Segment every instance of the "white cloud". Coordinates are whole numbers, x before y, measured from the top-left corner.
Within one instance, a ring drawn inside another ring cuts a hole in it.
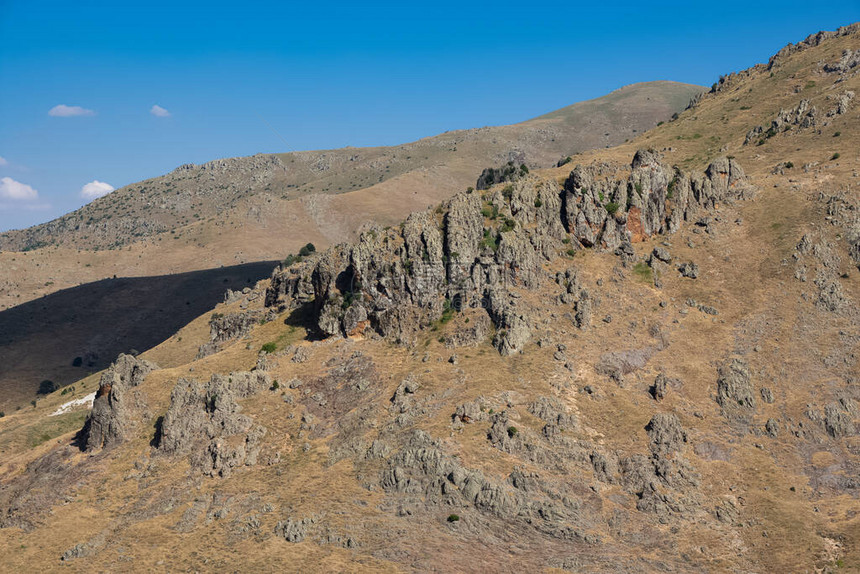
[[[61,104],[54,107],[49,110],[48,115],[55,117],[91,116],[95,115],[95,111],[78,106],[69,106]]]
[[[33,201],[38,199],[38,192],[30,186],[17,181],[9,177],[3,177],[0,181],[0,198],[9,200],[20,201]]]
[[[80,193],[81,197],[90,200],[101,197],[115,190],[115,188],[107,183],[96,180],[92,181],[92,182],[85,184],[82,188]]]
[[[7,166],[8,164],[8,162],[4,157],[0,156],[0,166]]]
[[[151,115],[158,117],[170,117],[170,112],[166,109],[158,105],[153,105],[150,111]]]

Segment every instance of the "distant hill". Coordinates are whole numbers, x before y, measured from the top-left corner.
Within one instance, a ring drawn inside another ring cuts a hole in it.
[[[0,279],[0,310],[59,289],[109,277],[156,275],[281,258],[309,241],[322,246],[351,239],[362,225],[370,221],[393,225],[410,212],[435,203],[473,184],[483,168],[513,160],[533,168],[553,166],[560,158],[589,149],[618,145],[684,109],[705,88],[676,82],[660,81],[629,85],[603,97],[573,105],[531,120],[513,125],[453,131],[398,146],[311,151],[216,160],[200,165],[184,165],[166,175],[129,185],[53,221],[26,229],[0,233],[0,267],[6,271]]]

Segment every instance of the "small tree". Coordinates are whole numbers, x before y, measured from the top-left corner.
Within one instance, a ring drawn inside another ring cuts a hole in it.
[[[38,389],[37,394],[44,395],[50,394],[50,393],[54,392],[57,388],[56,384],[52,381],[48,380],[43,380],[40,384]]]
[[[313,243],[308,243],[299,250],[299,255],[303,257],[307,257],[308,256],[316,251],[316,249]]]

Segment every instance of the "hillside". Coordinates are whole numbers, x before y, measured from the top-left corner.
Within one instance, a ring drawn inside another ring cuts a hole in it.
[[[112,276],[152,276],[283,258],[309,241],[321,247],[354,238],[357,230],[366,223],[395,224],[413,210],[432,205],[473,184],[483,168],[515,160],[533,167],[553,166],[561,157],[588,149],[619,144],[679,112],[704,88],[692,85],[661,81],[627,86],[598,99],[575,104],[546,116],[514,125],[454,131],[399,146],[299,152],[218,160],[201,165],[184,165],[166,175],[127,186],[58,219],[29,229],[0,233],[0,310],[48,293]]]
[[[486,189],[459,192],[395,225],[367,225],[356,239],[276,269],[270,278],[193,320],[166,341],[137,357],[123,356],[110,368],[0,420],[0,544],[9,570],[321,571],[438,572],[831,572],[860,570],[857,350],[860,339],[860,161],[860,23],[786,47],[767,63],[723,78],[690,109],[624,144],[578,153],[568,165],[524,173]],[[51,416],[62,404],[94,394],[96,403]]]

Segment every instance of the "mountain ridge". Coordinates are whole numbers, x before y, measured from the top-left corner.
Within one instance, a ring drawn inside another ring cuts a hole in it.
[[[860,89],[860,35],[856,26],[846,34],[829,33],[805,50],[790,50],[770,69],[762,65],[719,85],[676,118],[616,147],[581,152],[554,169],[513,170],[485,190],[464,191],[391,227],[369,226],[358,237],[277,269],[270,278],[230,298],[139,358],[121,356],[112,367],[0,420],[0,540],[11,568],[104,569],[373,571],[728,572],[860,570],[859,456],[860,226],[860,105],[848,94]],[[96,392],[94,408],[48,418],[60,405]]]

